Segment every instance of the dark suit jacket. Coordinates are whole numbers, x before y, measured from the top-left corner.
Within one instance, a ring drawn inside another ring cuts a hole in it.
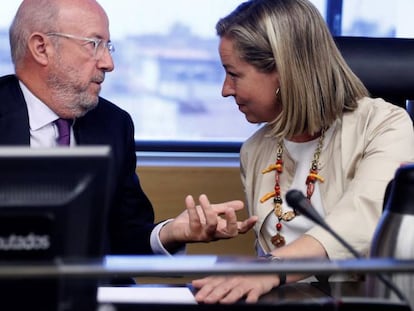
[[[133,122],[129,114],[107,100],[100,98],[98,106],[83,117],[76,120],[74,127],[74,132],[77,145],[109,145],[112,149],[114,163],[113,176],[112,175],[113,187],[110,197],[108,224],[108,241],[107,254],[148,254],[152,253],[150,245],[150,235],[154,225],[154,213],[151,203],[141,188],[136,171],[136,160]],[[0,78],[0,145],[30,145],[29,121],[27,107],[16,76],[10,75]]]

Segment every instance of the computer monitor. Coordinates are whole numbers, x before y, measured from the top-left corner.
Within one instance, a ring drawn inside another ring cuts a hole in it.
[[[54,148],[0,147],[0,263],[43,264],[59,264],[63,262],[96,263],[103,260],[106,240],[106,230],[111,169],[111,149],[107,146],[80,147],[70,148]],[[22,294],[22,288],[28,288],[24,295],[31,293],[31,300],[38,300],[42,309],[59,310],[71,310],[79,307],[80,300],[88,300],[96,288],[98,280],[70,280],[59,278],[52,280],[0,280],[0,289],[3,297],[3,291],[10,292],[8,296],[13,307],[16,299],[21,299],[16,291]],[[33,301],[28,300],[29,306],[33,306]],[[57,300],[53,302],[53,292]],[[40,298],[44,294],[45,300]],[[84,294],[89,296],[80,297]]]

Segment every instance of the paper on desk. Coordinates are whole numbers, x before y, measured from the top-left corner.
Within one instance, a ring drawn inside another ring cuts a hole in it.
[[[173,303],[190,304],[197,304],[195,299],[189,288],[185,287],[159,286],[133,286],[129,287],[98,287],[97,299],[99,303],[146,303],[169,304]]]

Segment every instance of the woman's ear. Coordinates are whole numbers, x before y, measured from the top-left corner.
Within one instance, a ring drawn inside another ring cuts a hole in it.
[[[50,50],[53,46],[50,44],[50,40],[49,39],[45,34],[39,33],[33,33],[30,37],[28,41],[28,49],[34,61],[44,66],[48,64],[50,55],[49,56]]]

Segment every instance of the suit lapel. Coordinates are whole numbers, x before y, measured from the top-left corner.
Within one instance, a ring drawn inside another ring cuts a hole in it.
[[[12,75],[1,78],[0,83],[0,145],[30,145],[30,137],[28,113],[24,98],[16,77]]]

